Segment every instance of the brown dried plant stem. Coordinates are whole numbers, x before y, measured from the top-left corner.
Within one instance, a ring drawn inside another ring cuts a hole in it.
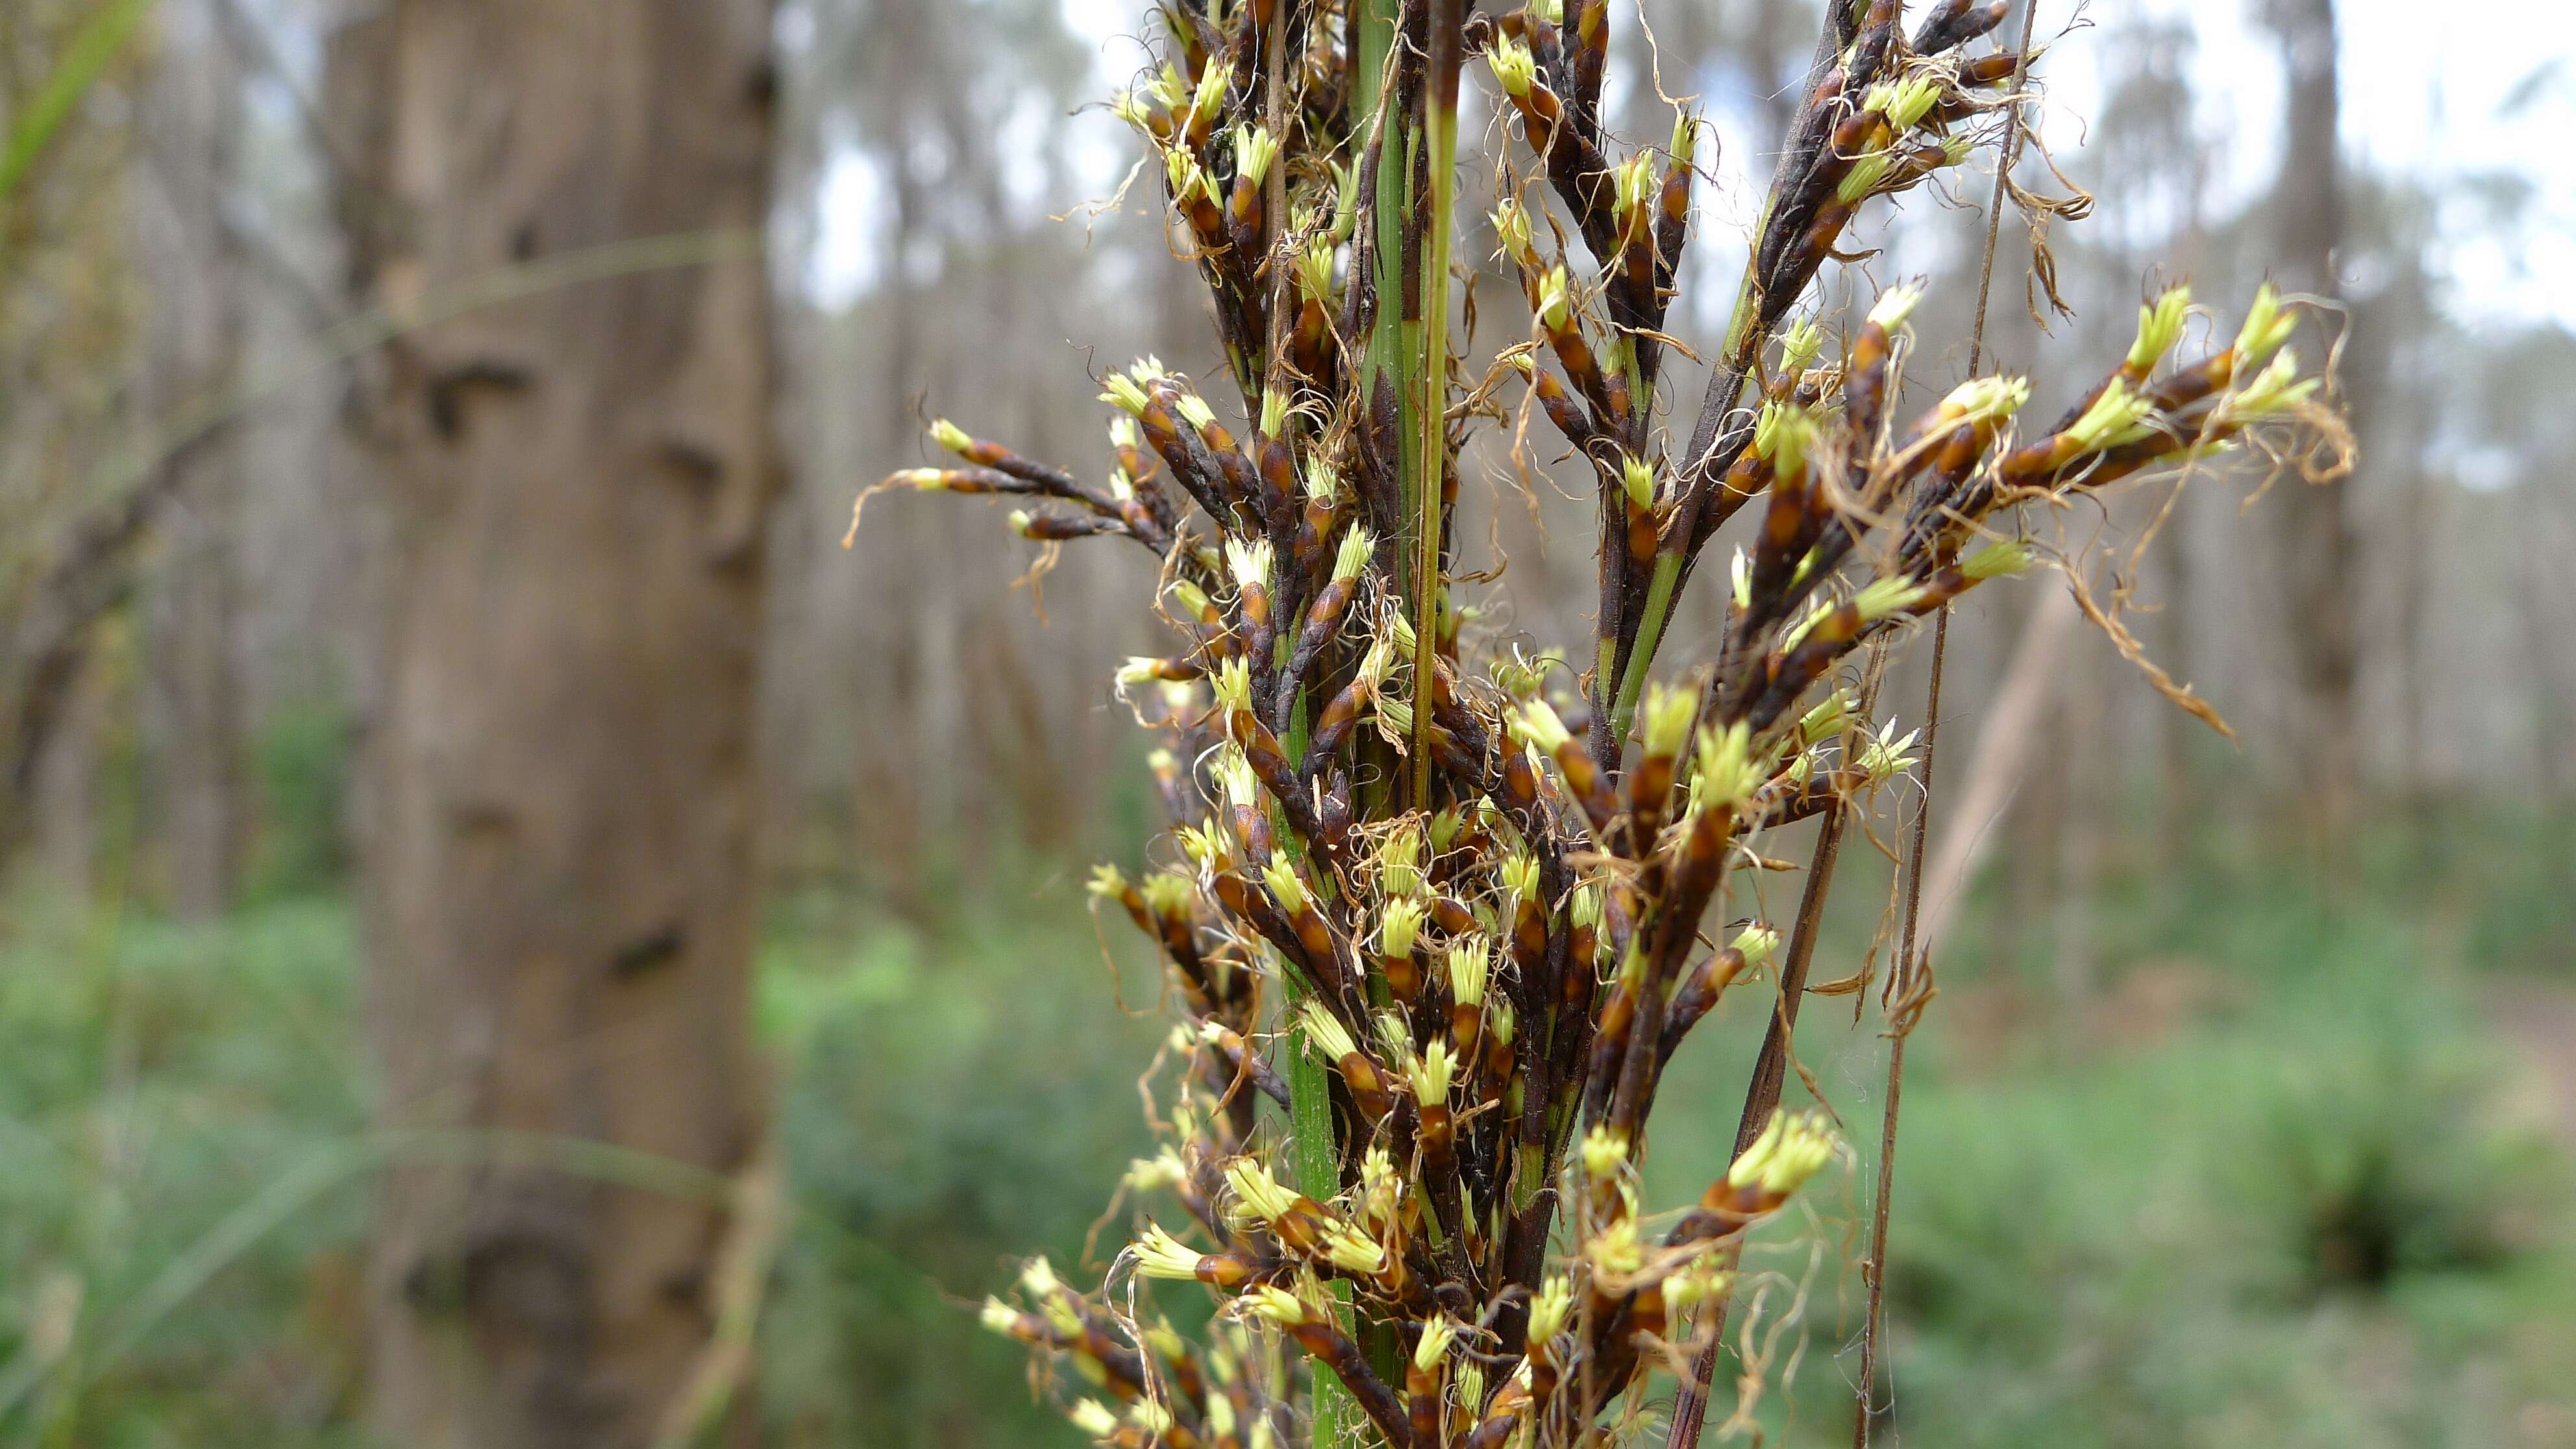
[[[1917,952],[1926,844],[1933,813],[1935,767],[1941,719],[1940,702],[1952,608],[1945,602],[1939,610],[1929,668],[1921,800],[1910,843],[1899,957],[1887,997],[1895,1006],[1884,1092],[1879,1166],[1872,1212],[1870,1252],[1862,1268],[1869,1287],[1853,1428],[1855,1449],[1866,1449],[1875,1417],[1875,1380],[1882,1328],[1889,1226],[1906,1047],[1922,1007],[1916,993],[1927,985],[1928,965]],[[2035,24],[2037,0],[2023,0],[2019,50],[2007,138],[1990,198],[1968,367],[1972,376],[1982,364],[1999,229],[2011,171],[2018,159],[2024,124],[2020,94]]]

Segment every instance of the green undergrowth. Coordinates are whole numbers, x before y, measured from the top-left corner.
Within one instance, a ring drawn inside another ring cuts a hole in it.
[[[2500,1001],[2576,997],[2566,902],[2550,866],[2566,828],[2499,817],[2387,826],[2355,842],[2353,874],[2331,885],[2246,842],[2208,841],[2186,870],[2115,850],[2088,915],[2086,975],[2071,989],[2051,930],[1995,931],[2005,891],[1983,881],[1940,962],[1942,990],[1911,1050],[1891,1251],[1887,1441],[1929,1446],[2576,1444],[2576,1297],[2567,1124]],[[354,918],[337,895],[280,893],[204,929],[84,909],[21,888],[0,926],[0,1445],[355,1445],[369,1167]],[[1029,1251],[1076,1264],[1126,1162],[1146,1148],[1135,1085],[1163,1032],[1155,979],[1121,919],[1092,924],[1073,868],[985,883],[973,906],[900,916],[839,892],[804,892],[774,909],[757,991],[794,1209],[764,1303],[758,1415],[764,1441],[792,1446],[1073,1444],[1072,1431],[1032,1403],[1023,1354],[977,1329],[972,1308]],[[1827,1177],[1753,1254],[1775,1389],[1755,1416],[1772,1444],[1846,1441],[1862,1298],[1857,1272],[1884,1060],[1873,1007],[1855,1028],[1849,996],[1808,1000],[1798,1060],[1855,1142],[1850,1170]],[[1653,1135],[1648,1205],[1679,1206],[1720,1169],[1769,999],[1759,982],[1736,992],[1676,1064]],[[1856,969],[1879,921],[1884,863],[1859,856],[1814,973],[1823,982]],[[1089,1244],[1095,1264],[1124,1239],[1125,1209]]]

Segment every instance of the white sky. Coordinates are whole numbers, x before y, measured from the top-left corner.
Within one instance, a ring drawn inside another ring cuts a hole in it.
[[[2576,327],[2576,287],[2554,279],[2576,277],[2576,57],[2576,13],[2565,0],[2340,0],[2339,10],[2345,155],[2363,167],[2427,177],[2499,172],[2519,176],[2533,190],[2528,210],[2516,225],[2500,226],[2465,201],[2447,203],[2433,268],[2450,282],[2447,302],[2465,321],[2554,318]],[[2045,63],[2053,105],[2046,125],[2053,150],[2072,155],[2096,106],[2103,53],[2120,21],[2137,14],[2187,16],[2200,35],[2197,81],[2203,134],[2229,134],[2222,205],[2230,210],[2261,195],[2275,167],[2281,82],[2277,52],[2268,34],[2250,21],[2255,0],[2092,0],[2095,27],[2073,33]],[[881,182],[868,160],[846,151],[821,174],[819,232],[806,271],[809,293],[826,306],[843,305],[873,285],[880,271]],[[1073,129],[1081,195],[1039,199],[1052,211],[1111,190],[1133,158],[1134,140],[1097,109],[1059,123]],[[1097,90],[1132,72],[1141,7],[1129,0],[1060,0],[1067,25],[1101,45]],[[2059,6],[2042,0],[2042,31],[2065,22]]]

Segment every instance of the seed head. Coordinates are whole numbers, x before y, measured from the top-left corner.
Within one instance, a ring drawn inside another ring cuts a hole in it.
[[[1491,965],[1491,951],[1486,938],[1480,935],[1472,935],[1462,939],[1451,947],[1447,955],[1448,976],[1453,996],[1460,1005],[1482,1006],[1488,985]]]
[[[1267,590],[1270,584],[1274,557],[1274,547],[1266,540],[1247,540],[1230,538],[1225,542],[1224,549],[1229,573],[1239,591],[1256,589]]]
[[[2141,306],[2137,333],[2125,365],[2143,376],[2177,343],[2188,318],[2190,291],[2187,286],[2176,286],[2160,294],[2153,302]]]
[[[1485,1372],[1481,1365],[1471,1358],[1461,1364],[1455,1374],[1458,1403],[1470,1412],[1480,1412],[1485,1400]]]
[[[1458,1331],[1453,1321],[1442,1315],[1432,1319],[1424,1325],[1412,1359],[1414,1367],[1427,1373],[1436,1367],[1445,1356]]]
[[[951,421],[945,418],[940,418],[931,423],[929,431],[934,442],[943,449],[963,454],[972,444],[972,438]]]
[[[2020,574],[2030,566],[2033,556],[2028,547],[2018,541],[2005,540],[1989,544],[1964,557],[1959,564],[1962,574],[1975,582]]]
[[[1230,75],[1230,66],[1212,63],[1208,65],[1200,78],[1191,98],[1190,113],[1193,121],[1207,117],[1213,117],[1221,106]]]
[[[1135,382],[1122,373],[1112,371],[1103,377],[1104,391],[1099,395],[1100,400],[1111,403],[1131,415],[1141,415],[1150,405],[1150,399]]]
[[[1516,849],[1504,857],[1499,869],[1499,876],[1504,887],[1517,901],[1532,901],[1538,897],[1539,865],[1535,856],[1525,849]]]
[[[1571,1282],[1566,1276],[1559,1274],[1548,1277],[1532,1300],[1527,1329],[1528,1342],[1538,1344],[1552,1340],[1563,1330],[1572,1305],[1573,1293]]]
[[[1260,799],[1258,777],[1240,748],[1229,746],[1218,752],[1212,765],[1212,772],[1229,807],[1235,810],[1256,809]]]
[[[1108,1409],[1096,1400],[1086,1398],[1077,1402],[1067,1412],[1069,1419],[1078,1431],[1094,1439],[1112,1438],[1118,1430],[1118,1421]]]
[[[1981,425],[2000,422],[2014,414],[2029,398],[2029,385],[2026,378],[2010,376],[1976,378],[1962,384],[1945,397],[1942,410],[1953,415],[1953,424]]]
[[[1782,351],[1781,367],[1784,374],[1793,377],[1803,374],[1822,349],[1827,337],[1823,329],[1811,319],[1799,319],[1791,322],[1781,333],[1780,340]]]
[[[1643,1247],[1639,1240],[1636,1222],[1632,1215],[1623,1215],[1596,1234],[1586,1246],[1586,1253],[1597,1273],[1609,1278],[1627,1278],[1637,1273],[1643,1266]]]
[[[1497,656],[1489,662],[1489,674],[1497,686],[1516,699],[1525,699],[1533,696],[1542,685],[1548,670],[1563,661],[1554,650],[1544,651],[1534,657],[1523,653],[1517,646],[1509,656]]]
[[[1171,1281],[1187,1281],[1196,1279],[1198,1265],[1204,1255],[1174,1238],[1158,1225],[1149,1223],[1144,1236],[1130,1246],[1138,1272],[1147,1278]]]
[[[1185,145],[1174,145],[1165,155],[1168,182],[1175,201],[1186,205],[1197,195],[1204,192],[1212,199],[1214,195],[1201,166]]]
[[[1730,594],[1736,609],[1740,611],[1749,611],[1751,600],[1751,559],[1739,544],[1734,550],[1730,566]]]
[[[2235,425],[2255,421],[2282,413],[2311,397],[2322,386],[2319,378],[2296,380],[2299,363],[2295,350],[2282,349],[2269,366],[2246,381],[2222,401],[2217,411],[2217,420]]]
[[[1127,1186],[1141,1192],[1175,1187],[1187,1179],[1187,1169],[1175,1153],[1166,1147],[1154,1157],[1133,1159],[1124,1180]]]
[[[1307,1317],[1305,1307],[1296,1294],[1272,1285],[1264,1284],[1247,1289],[1237,1301],[1245,1305],[1245,1311],[1282,1327],[1294,1327],[1303,1323]]]
[[[1551,705],[1542,699],[1533,699],[1523,703],[1514,716],[1515,732],[1527,743],[1552,756],[1570,742],[1572,736]]]
[[[1385,1270],[1387,1253],[1381,1243],[1346,1224],[1334,1223],[1323,1230],[1322,1243],[1327,1259],[1346,1272],[1374,1275]]]
[[[1239,179],[1246,180],[1255,187],[1262,185],[1279,149],[1278,143],[1263,126],[1240,127],[1235,131],[1233,144],[1236,172]]]
[[[1176,839],[1187,858],[1199,869],[1207,869],[1225,853],[1212,818],[1201,826],[1182,825],[1175,830]]]
[[[1732,1286],[1732,1275],[1719,1267],[1713,1257],[1703,1256],[1670,1276],[1664,1282],[1662,1290],[1668,1316],[1677,1321],[1701,1304],[1722,1297]]]
[[[1812,412],[1794,403],[1767,402],[1757,416],[1754,445],[1758,456],[1771,464],[1776,474],[1786,477],[1800,472],[1815,439],[1816,425]]]
[[[1697,697],[1694,690],[1659,682],[1649,686],[1646,694],[1644,744],[1648,756],[1670,757],[1678,754],[1687,739],[1697,712]]]
[[[1487,59],[1494,75],[1507,94],[1516,99],[1524,98],[1529,95],[1536,78],[1536,64],[1534,55],[1527,46],[1516,40],[1505,37],[1497,40],[1488,50]]]
[[[984,1302],[979,1316],[982,1326],[991,1331],[1010,1337],[1020,1317],[1019,1311],[998,1297],[988,1295]]]
[[[1305,492],[1309,500],[1318,504],[1330,504],[1339,497],[1341,477],[1331,464],[1319,456],[1310,456],[1306,463],[1303,478]]]
[[[1892,130],[1902,134],[1917,125],[1939,99],[1943,85],[1937,73],[1921,72],[1892,83],[1882,83],[1872,88],[1865,97],[1863,110],[1876,110],[1885,116]]]
[[[1913,608],[1922,602],[1927,592],[1922,586],[1902,577],[1876,579],[1854,594],[1851,601],[1863,623],[1867,624]]]
[[[1384,1222],[1392,1218],[1402,1187],[1393,1167],[1391,1155],[1384,1146],[1368,1149],[1361,1164],[1359,1202],[1360,1215],[1370,1222]]]
[[[1707,808],[1731,808],[1749,799],[1763,782],[1765,772],[1751,757],[1749,724],[1740,720],[1726,726],[1706,726],[1699,731],[1694,782],[1698,803]]]
[[[1376,539],[1366,526],[1353,526],[1345,532],[1339,545],[1332,577],[1341,580],[1355,580],[1365,567],[1373,553]]]
[[[1893,160],[1892,152],[1882,149],[1867,152],[1856,158],[1837,186],[1837,199],[1846,205],[1856,205],[1874,192],[1889,171]]]
[[[899,470],[889,476],[887,482],[894,486],[908,486],[918,491],[933,492],[947,490],[948,482],[946,471],[938,468],[920,467]]]
[[[1634,212],[1650,206],[1658,196],[1660,183],[1654,173],[1651,156],[1641,153],[1633,156],[1618,169],[1616,180],[1616,200],[1621,212]]]
[[[1426,1106],[1445,1102],[1453,1084],[1457,1062],[1446,1040],[1434,1039],[1407,1068],[1407,1075],[1418,1103]]]
[[[1534,267],[1537,262],[1531,226],[1526,208],[1515,198],[1507,196],[1496,207],[1491,217],[1503,254],[1522,265]]]
[[[1308,894],[1293,865],[1283,853],[1273,856],[1263,871],[1264,879],[1283,910],[1294,915],[1305,909],[1308,903]]]
[[[1606,1179],[1614,1175],[1628,1160],[1629,1144],[1627,1134],[1613,1130],[1606,1122],[1594,1126],[1583,1138],[1578,1151],[1585,1175],[1594,1180]]]
[[[1320,304],[1328,303],[1332,297],[1335,246],[1328,237],[1317,237],[1309,242],[1298,256],[1298,275],[1306,294]]]
[[[1335,185],[1335,198],[1332,240],[1337,244],[1348,241],[1356,229],[1358,198],[1358,167],[1346,162],[1332,161],[1327,163],[1331,169]]]
[[[1184,392],[1178,396],[1174,406],[1178,415],[1195,429],[1205,429],[1213,425],[1216,420],[1212,409],[1205,399],[1197,394]]]
[[[1377,853],[1381,891],[1388,898],[1399,901],[1418,896],[1422,892],[1423,882],[1420,865],[1423,840],[1418,823],[1409,819],[1383,838]]]
[[[1623,489],[1631,506],[1639,510],[1652,509],[1655,492],[1655,481],[1653,469],[1644,459],[1631,455],[1624,460],[1622,474]]]
[[[1802,744],[1811,746],[1841,733],[1854,701],[1848,690],[1838,686],[1800,718],[1797,737]]]
[[[1835,1142],[1825,1125],[1812,1116],[1776,1112],[1759,1137],[1729,1168],[1727,1184],[1738,1189],[1758,1184],[1766,1194],[1785,1197],[1803,1186],[1832,1156]]]
[[[2066,434],[2086,452],[2100,451],[2144,438],[2150,431],[2144,420],[2152,410],[2152,401],[2146,396],[2132,392],[2123,381],[2115,377]]]
[[[1892,334],[1904,324],[1923,298],[1925,289],[1918,285],[1907,284],[1890,288],[1881,294],[1868,315],[1869,322]]]
[[[2242,376],[2260,366],[2286,341],[2296,327],[2295,315],[2285,313],[2277,289],[2267,281],[2259,288],[2234,344],[2234,367],[2236,375]]]
[[[1551,268],[1542,279],[1539,290],[1538,311],[1542,324],[1552,331],[1560,330],[1566,325],[1570,312],[1569,284],[1565,268],[1561,264]]]
[[[1399,957],[1409,956],[1417,940],[1424,917],[1424,908],[1418,901],[1410,899],[1394,899],[1383,908],[1379,936],[1379,948],[1384,955]]]
[[[1738,933],[1730,947],[1742,955],[1747,970],[1757,967],[1769,958],[1777,948],[1781,937],[1777,931],[1755,922]]]
[[[1231,710],[1248,708],[1250,699],[1250,682],[1247,662],[1240,657],[1223,662],[1210,678],[1217,703],[1223,708]]]
[[[1265,1221],[1274,1222],[1290,1213],[1296,1205],[1296,1195],[1275,1180],[1264,1165],[1253,1157],[1236,1158],[1225,1170],[1226,1179],[1245,1208]]]
[[[1356,1053],[1356,1047],[1347,1029],[1315,998],[1309,997],[1300,1005],[1299,1018],[1306,1031],[1309,1041],[1317,1047],[1327,1062],[1337,1062]]]

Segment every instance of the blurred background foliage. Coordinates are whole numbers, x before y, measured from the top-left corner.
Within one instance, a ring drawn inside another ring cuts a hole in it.
[[[1894,1429],[1921,1445],[2562,1445],[2576,1429],[2565,1366],[2576,1353],[2576,1114],[2576,986],[2563,975],[2563,899],[2522,863],[2566,824],[2496,814],[2444,823],[2482,848],[2436,861],[2391,826],[2356,884],[2334,891],[2263,872],[2264,840],[2214,837],[2191,861],[2112,864],[2097,906],[2099,976],[2073,997],[2042,946],[1995,955],[1992,879],[1965,916],[1909,1079],[1891,1264]],[[11,1279],[7,1387],[40,1355],[75,1352],[7,1422],[28,1443],[348,1444],[369,1135],[354,1029],[352,917],[335,894],[280,892],[207,927],[17,895],[0,996],[0,1129],[13,1170],[0,1183],[0,1252],[41,1274]],[[1118,1244],[1123,1216],[1101,1217],[1128,1159],[1149,1149],[1134,1084],[1160,1043],[1152,973],[1120,932],[1095,929],[1068,874],[1024,860],[992,882],[998,909],[905,923],[860,896],[809,890],[774,908],[758,1001],[794,1213],[763,1312],[760,1417],[769,1442],[800,1445],[1072,1442],[1026,1391],[1024,1354],[976,1328],[970,1309],[1031,1251],[1095,1266]],[[1792,1370],[1759,1419],[1789,1443],[1845,1434],[1863,1285],[1845,1264],[1865,1233],[1866,1152],[1755,1257],[1803,1302],[1774,1360]],[[1648,1201],[1679,1201],[1719,1170],[1763,1004],[1737,1001],[1678,1062],[1651,1160]],[[1876,1081],[1882,1045],[1864,1034],[1814,1030],[1802,1065],[1847,1114]],[[1876,906],[1856,892],[1835,937],[1863,950]]]
[[[2342,141],[2347,216],[2333,256],[2356,332],[2344,365],[2366,457],[2345,496],[2357,526],[2359,808],[2322,847],[2301,811],[2309,705],[2286,680],[2300,619],[2278,596],[2267,513],[2218,488],[2190,492],[2132,570],[2147,645],[2242,728],[2234,750],[2162,706],[2088,633],[2073,641],[2000,819],[1944,824],[1991,835],[1913,1052],[1892,1237],[1892,1431],[1929,1446],[2576,1445],[2576,768],[2570,768],[2576,352],[2559,269],[2575,209],[2576,58],[2544,9],[2423,47],[2420,109],[2374,63],[2424,29],[2420,6],[2333,6],[2362,97]],[[342,304],[322,66],[352,7],[317,0],[165,0],[102,71],[0,212],[0,691],[14,742],[0,926],[0,1444],[360,1445],[369,1188],[409,1145],[380,1136],[364,1037],[357,769],[379,662],[367,627],[377,541],[340,428],[337,374],[298,372]],[[775,15],[783,86],[771,245],[781,424],[795,479],[772,521],[762,708],[767,903],[754,1011],[792,1213],[765,1286],[749,1433],[784,1446],[1074,1443],[970,1310],[1028,1252],[1096,1263],[1124,1231],[1101,1207],[1147,1138],[1135,1085],[1164,1033],[1155,975],[1122,923],[1085,915],[1080,877],[1156,825],[1133,742],[1101,682],[1146,632],[1143,569],[1094,551],[1019,589],[1027,555],[974,510],[885,504],[849,555],[834,547],[856,486],[915,457],[924,397],[1036,457],[1095,458],[1086,371],[1147,349],[1195,365],[1211,350],[1187,281],[1135,206],[1055,219],[1116,187],[1132,157],[1091,102],[1133,63],[1127,8],[1027,0],[790,0]],[[2188,275],[2211,301],[2242,296],[2278,249],[2279,61],[2255,6],[2098,3],[2052,57],[2051,143],[2100,208],[2053,243],[2076,318],[2050,344],[2098,358],[2123,347],[2141,272]],[[1848,1431],[1882,1042],[1819,997],[1799,1063],[1863,1150],[1765,1245],[1784,1387],[1757,1407],[1765,1442],[1839,1441]],[[204,380],[148,382],[174,307],[219,266],[237,306],[217,381],[289,377],[220,425],[219,486],[174,482],[101,573],[74,547],[127,502],[97,461],[148,445]],[[1758,174],[1813,13],[1797,0],[1648,0],[1668,89],[1706,94],[1738,174]],[[1767,997],[1739,993],[1674,1065],[1647,1199],[1693,1197],[1722,1160]],[[1586,609],[1566,501],[1497,493],[1470,529],[1511,557],[1520,630]],[[1963,336],[1981,225],[1972,210],[1923,207],[1890,232],[1875,271],[1932,277],[1922,336]],[[76,0],[0,6],[0,118],[22,113],[89,18]],[[1949,684],[1970,742],[2027,609],[1995,602],[1963,614]],[[1880,928],[1889,872],[1867,852],[1847,869],[1818,976],[1860,969]],[[1742,188],[1719,187],[1692,265],[1726,267]],[[2026,366],[2039,334],[2000,285],[1994,353]],[[220,122],[234,137],[214,172],[167,143]],[[226,601],[212,636],[186,628],[210,567]],[[211,648],[230,687],[214,699],[182,686]],[[216,844],[175,824],[218,791]],[[2419,113],[2435,129],[2415,150],[2388,139]],[[2003,276],[2031,260],[2008,226]]]

